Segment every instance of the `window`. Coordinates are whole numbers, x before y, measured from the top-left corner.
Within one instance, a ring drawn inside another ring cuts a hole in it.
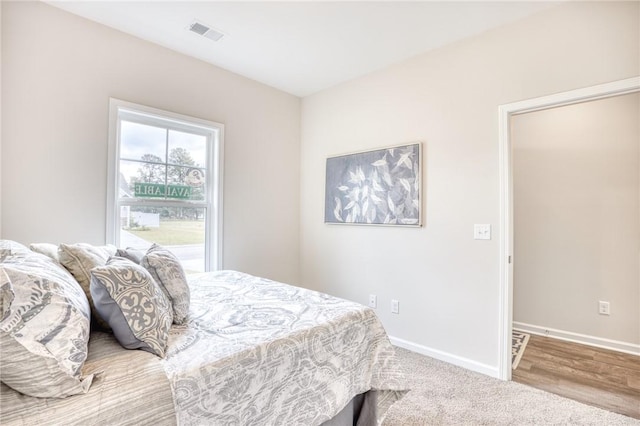
[[[222,249],[222,177],[223,125],[112,99],[110,100],[110,116],[107,221],[107,242],[122,247],[132,247],[145,250],[154,242],[170,249],[181,261],[187,273],[221,269]]]

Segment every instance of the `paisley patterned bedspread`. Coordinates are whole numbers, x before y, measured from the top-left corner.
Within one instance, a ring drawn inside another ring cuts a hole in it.
[[[397,364],[394,351],[381,324],[372,310],[362,305],[316,292],[232,271],[196,275],[191,278],[191,309],[187,324],[172,327],[166,358],[161,361],[172,387],[178,425],[319,425],[336,415],[355,395],[376,389],[379,422],[388,407],[405,393],[403,374]]]

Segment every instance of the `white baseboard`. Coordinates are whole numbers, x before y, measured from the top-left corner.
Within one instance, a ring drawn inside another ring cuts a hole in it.
[[[626,342],[619,341],[560,330],[524,323],[513,321],[513,329],[533,334],[555,338],[561,340],[602,348],[635,355],[640,355],[640,345]]]
[[[491,366],[466,358],[451,354],[446,352],[431,348],[402,339],[390,336],[390,340],[392,344],[412,351],[418,353],[458,366],[496,378],[500,378],[499,373],[499,368],[496,366]]]

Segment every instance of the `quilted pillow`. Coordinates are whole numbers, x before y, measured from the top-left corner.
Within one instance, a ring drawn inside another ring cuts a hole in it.
[[[174,323],[179,324],[184,324],[189,311],[190,299],[190,292],[185,273],[180,262],[175,255],[168,250],[156,244],[152,244],[140,264],[150,272],[152,277],[161,285],[171,301],[173,308]]]
[[[97,314],[91,296],[90,290],[91,270],[97,266],[103,266],[111,256],[115,255],[117,248],[111,245],[101,246],[95,246],[84,243],[71,244],[60,244],[58,248],[58,252],[60,263],[73,275],[80,285],[88,300],[91,310],[98,325],[104,329],[109,330],[108,324]]]
[[[122,346],[128,349],[142,349],[164,358],[169,335],[169,330],[173,320],[171,303],[158,285],[145,269],[127,259],[118,257],[111,257],[105,265],[94,268],[91,272],[90,290],[92,294],[96,310],[109,324],[116,338]]]
[[[46,256],[32,253],[8,258],[0,266],[0,291],[2,314],[0,325],[0,352],[2,356],[1,381],[21,393],[32,396],[61,398],[88,392],[94,375],[82,376],[81,370],[87,356],[90,325],[90,314],[88,302],[82,290],[70,274]]]

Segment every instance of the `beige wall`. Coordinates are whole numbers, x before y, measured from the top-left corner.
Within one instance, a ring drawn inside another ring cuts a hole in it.
[[[632,94],[514,116],[511,121],[513,156],[515,260],[514,265],[514,321],[543,327],[636,344],[640,343],[640,182],[640,94]],[[611,316],[598,315],[598,301],[610,301]]]
[[[497,230],[499,221],[498,105],[640,75],[640,2],[569,2],[518,22],[426,54],[303,99],[302,120],[301,174],[302,178],[301,219],[302,278],[305,285],[365,303],[369,293],[378,294],[378,313],[390,335],[414,343],[422,351],[491,374],[498,375],[499,345],[499,250]],[[328,226],[323,224],[325,158],[330,155],[411,142],[424,141],[424,228],[416,229],[357,226]],[[487,223],[493,226],[493,240],[473,241],[473,223]],[[400,300],[400,315],[391,314],[389,305],[392,298]]]
[[[2,38],[3,42],[2,97],[2,237],[27,243],[37,241],[103,243],[105,238],[108,111],[110,97],[223,123],[225,127],[224,204],[224,267],[296,283],[299,277],[299,168],[300,100],[288,94],[38,2],[2,2]]]

